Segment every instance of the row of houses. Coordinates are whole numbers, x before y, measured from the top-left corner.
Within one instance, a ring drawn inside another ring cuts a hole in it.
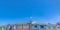
[[[35,23],[29,22],[31,23],[26,23],[14,24],[9,24],[0,26],[0,30],[60,30],[60,24],[53,24],[47,23],[43,23],[37,22],[39,23]]]
[[[21,23],[19,24],[12,24],[2,25],[0,26],[0,30],[31,30],[31,23]]]

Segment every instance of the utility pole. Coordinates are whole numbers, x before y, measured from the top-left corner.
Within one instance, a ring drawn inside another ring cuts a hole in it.
[[[32,30],[32,17],[30,17],[29,29],[30,30]]]

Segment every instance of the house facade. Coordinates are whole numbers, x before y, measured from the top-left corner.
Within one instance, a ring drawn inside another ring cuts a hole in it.
[[[12,24],[4,25],[0,26],[0,30],[60,30],[60,25],[55,24],[51,24],[47,23],[48,24],[44,23],[39,23],[41,22],[35,23],[33,23],[29,22],[31,23],[26,23],[16,24]]]

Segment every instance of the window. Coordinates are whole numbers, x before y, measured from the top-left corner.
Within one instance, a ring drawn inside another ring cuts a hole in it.
[[[60,29],[60,27],[57,28]]]
[[[11,25],[9,30],[12,30],[12,26]]]
[[[37,28],[37,25],[33,26],[36,28]]]
[[[27,25],[25,25],[24,28],[29,28],[29,26]]]
[[[18,28],[22,28],[22,26],[18,25]]]
[[[42,25],[39,26],[42,28],[44,28],[44,26]]]

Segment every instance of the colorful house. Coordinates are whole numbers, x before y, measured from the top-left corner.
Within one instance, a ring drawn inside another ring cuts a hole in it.
[[[46,30],[46,25],[42,23],[43,24],[39,23],[36,23],[32,24],[32,30]]]
[[[31,23],[26,23],[14,24],[9,24],[0,26],[0,30],[60,30],[60,25],[47,23],[35,22],[37,23],[29,22]]]

